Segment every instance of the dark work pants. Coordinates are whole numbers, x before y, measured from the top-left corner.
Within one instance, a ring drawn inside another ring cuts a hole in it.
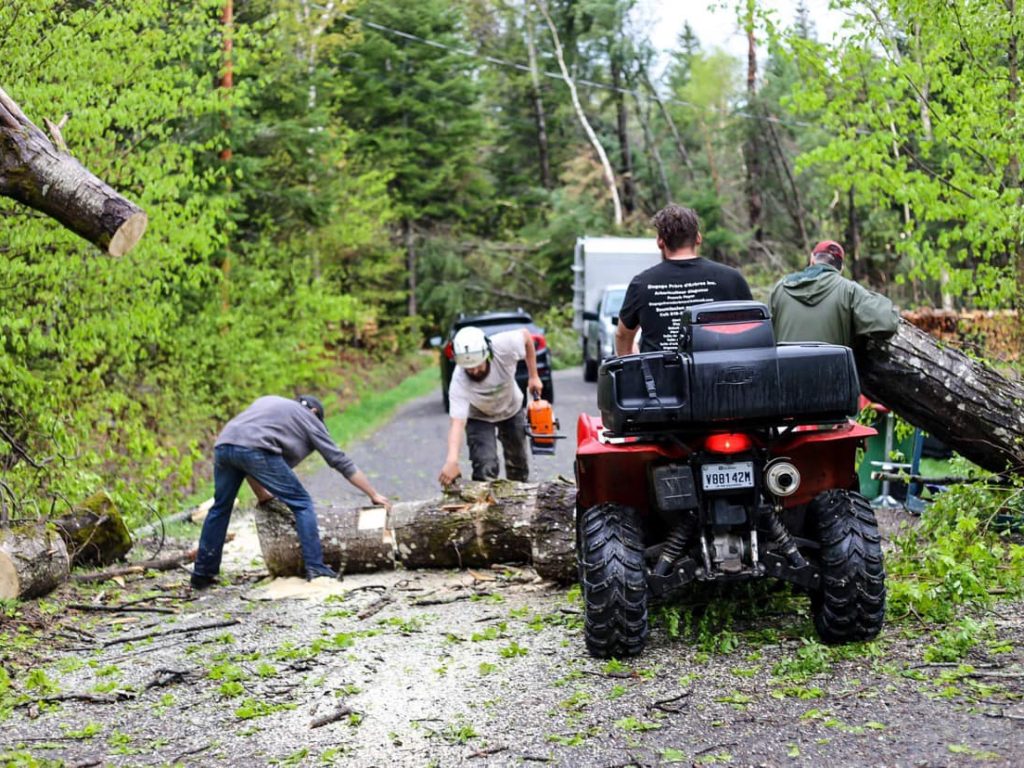
[[[511,418],[498,422],[490,422],[471,418],[467,420],[466,431],[473,480],[489,480],[499,478],[499,467],[496,438],[501,440],[505,461],[506,476],[508,480],[527,481],[529,472],[529,461],[527,453],[526,423],[525,408]]]

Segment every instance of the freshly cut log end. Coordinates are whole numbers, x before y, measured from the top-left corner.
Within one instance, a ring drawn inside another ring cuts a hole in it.
[[[0,599],[27,599],[45,595],[67,580],[69,574],[70,564],[67,548],[59,535],[42,524],[33,524],[0,530]]]
[[[114,256],[124,255],[138,242],[146,228],[146,215],[140,208],[90,172],[60,146],[55,146],[48,136],[29,120],[14,101],[0,88],[0,194],[16,200],[55,219],[71,231]]]
[[[142,237],[146,230],[148,222],[147,214],[141,209],[127,218],[114,233],[107,248],[108,253],[115,257],[120,257],[132,250]]]

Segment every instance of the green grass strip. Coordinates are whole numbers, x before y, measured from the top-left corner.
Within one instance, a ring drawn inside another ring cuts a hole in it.
[[[390,419],[399,407],[410,400],[423,396],[440,387],[440,376],[437,366],[431,366],[404,380],[397,387],[384,391],[374,391],[370,390],[360,393],[358,400],[343,410],[327,408],[328,414],[326,422],[329,432],[343,448],[371,434]]]

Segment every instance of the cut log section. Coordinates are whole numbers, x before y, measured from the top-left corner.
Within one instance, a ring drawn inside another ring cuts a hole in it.
[[[67,546],[73,566],[86,565],[108,565],[123,558],[132,548],[131,535],[115,504],[106,493],[98,492],[84,501],[72,514],[63,516],[55,521],[57,529]]]
[[[120,256],[130,251],[144,234],[147,224],[145,212],[86,169],[60,146],[56,146],[43,132],[26,117],[20,107],[0,88],[0,194],[12,198],[53,218],[70,230],[114,256]],[[53,129],[59,138],[59,130],[53,125]]]
[[[563,583],[576,579],[574,516],[576,485],[560,482],[536,484],[495,481],[491,483],[467,483],[462,489],[428,501],[397,503],[388,516],[382,508],[352,509],[329,506],[317,511],[325,562],[343,573],[365,572],[396,568],[449,568],[484,567],[496,563],[531,563],[541,577]],[[255,520],[264,561],[272,575],[301,575],[305,571],[290,509],[275,499],[257,505]]]
[[[991,368],[948,346],[942,345],[926,333],[901,320],[896,335],[886,340],[869,340],[857,356],[861,387],[865,395],[889,408],[912,424],[939,439],[969,460],[990,471],[1020,473],[1024,470],[1024,385],[1005,378]]]
[[[70,561],[65,543],[57,533],[43,524],[30,524],[0,530],[0,599],[20,598],[25,599],[41,596],[48,593],[66,581],[69,575]]]

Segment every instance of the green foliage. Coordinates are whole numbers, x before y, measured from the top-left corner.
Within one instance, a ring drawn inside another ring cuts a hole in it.
[[[312,388],[333,363],[325,345],[394,352],[410,343],[409,327],[377,313],[401,304],[400,257],[383,236],[392,214],[387,172],[368,167],[353,151],[351,130],[334,115],[344,83],[326,62],[353,41],[340,35],[295,27],[297,0],[246,5],[233,29],[236,85],[227,97],[215,87],[221,56],[220,2],[210,0],[185,5],[167,0],[70,5],[56,0],[13,0],[0,6],[0,27],[6,34],[4,87],[33,120],[73,113],[62,132],[72,154],[148,211],[149,229],[137,248],[121,260],[110,259],[46,219],[7,199],[1,200],[0,287],[0,423],[9,437],[0,442],[0,457],[18,516],[44,515],[105,485],[133,523],[147,516],[146,498],[175,499],[174,491],[191,485],[197,450],[222,422],[258,394]],[[234,151],[227,163],[218,154],[226,145]]]
[[[826,141],[800,158],[799,165],[825,176],[844,198],[848,192],[874,211],[871,226],[863,226],[866,253],[886,254],[899,260],[899,280],[915,281],[915,295],[925,286],[937,300],[939,290],[985,308],[1021,302],[1022,224],[1024,201],[1020,193],[1020,126],[1017,119],[1024,97],[1019,84],[1014,11],[1001,1],[919,0],[886,6],[880,17],[874,4],[853,0],[841,0],[836,6],[849,15],[843,45],[832,49],[808,39],[791,39],[791,47],[802,75],[791,103],[828,133]]]
[[[132,526],[149,517],[152,498],[168,508],[204,480],[206,450],[218,427],[258,394],[374,390],[363,372],[421,345],[423,331],[442,331],[457,312],[523,306],[547,329],[556,368],[578,364],[579,348],[569,320],[573,242],[582,234],[651,235],[647,218],[670,197],[697,209],[704,222],[704,255],[738,262],[754,282],[766,285],[805,257],[808,238],[861,238],[853,274],[882,280],[895,273],[909,301],[937,300],[941,291],[985,307],[1020,302],[1024,259],[1020,159],[1021,99],[1008,10],[997,0],[915,0],[878,10],[859,0],[841,0],[850,32],[837,48],[816,42],[805,18],[786,31],[752,8],[762,79],[757,93],[745,93],[737,61],[684,33],[660,83],[649,81],[661,69],[650,44],[630,21],[631,0],[549,3],[569,67],[580,84],[581,105],[615,166],[618,184],[634,205],[621,229],[612,231],[606,181],[559,78],[551,78],[553,38],[533,7],[457,0],[374,0],[329,4],[310,15],[305,0],[265,0],[240,4],[231,30],[233,89],[217,87],[224,64],[221,0],[111,0],[101,3],[7,0],[0,5],[5,89],[37,123],[72,113],[62,132],[71,154],[147,211],[150,230],[130,255],[113,260],[13,199],[0,198],[0,465],[10,517],[50,516],[105,486]],[[704,652],[728,651],[736,637],[683,614],[665,617],[671,633],[697,632]],[[761,166],[762,225],[750,227],[747,173],[755,159]],[[340,425],[343,438],[372,428],[391,406],[383,402],[366,423]],[[410,277],[415,279],[418,316],[408,318]],[[429,375],[409,386],[436,386]]]
[[[234,712],[236,719],[245,720],[268,716],[277,712],[295,709],[297,705],[293,703],[287,703],[273,704],[260,700],[252,698],[247,698],[242,703]]]
[[[994,599],[993,591],[1020,595],[1024,581],[1024,548],[1005,528],[996,524],[1001,514],[1019,498],[1021,490],[980,484],[956,486],[937,496],[922,514],[920,527],[901,533],[895,541],[896,549],[887,560],[889,614],[897,619],[912,613],[923,620],[950,623],[964,607],[987,607]]]
[[[945,628],[936,634],[933,643],[926,648],[923,655],[925,661],[933,663],[947,663],[959,661],[965,657],[979,642],[983,631],[991,632],[991,625],[982,623],[969,618],[964,618]]]

